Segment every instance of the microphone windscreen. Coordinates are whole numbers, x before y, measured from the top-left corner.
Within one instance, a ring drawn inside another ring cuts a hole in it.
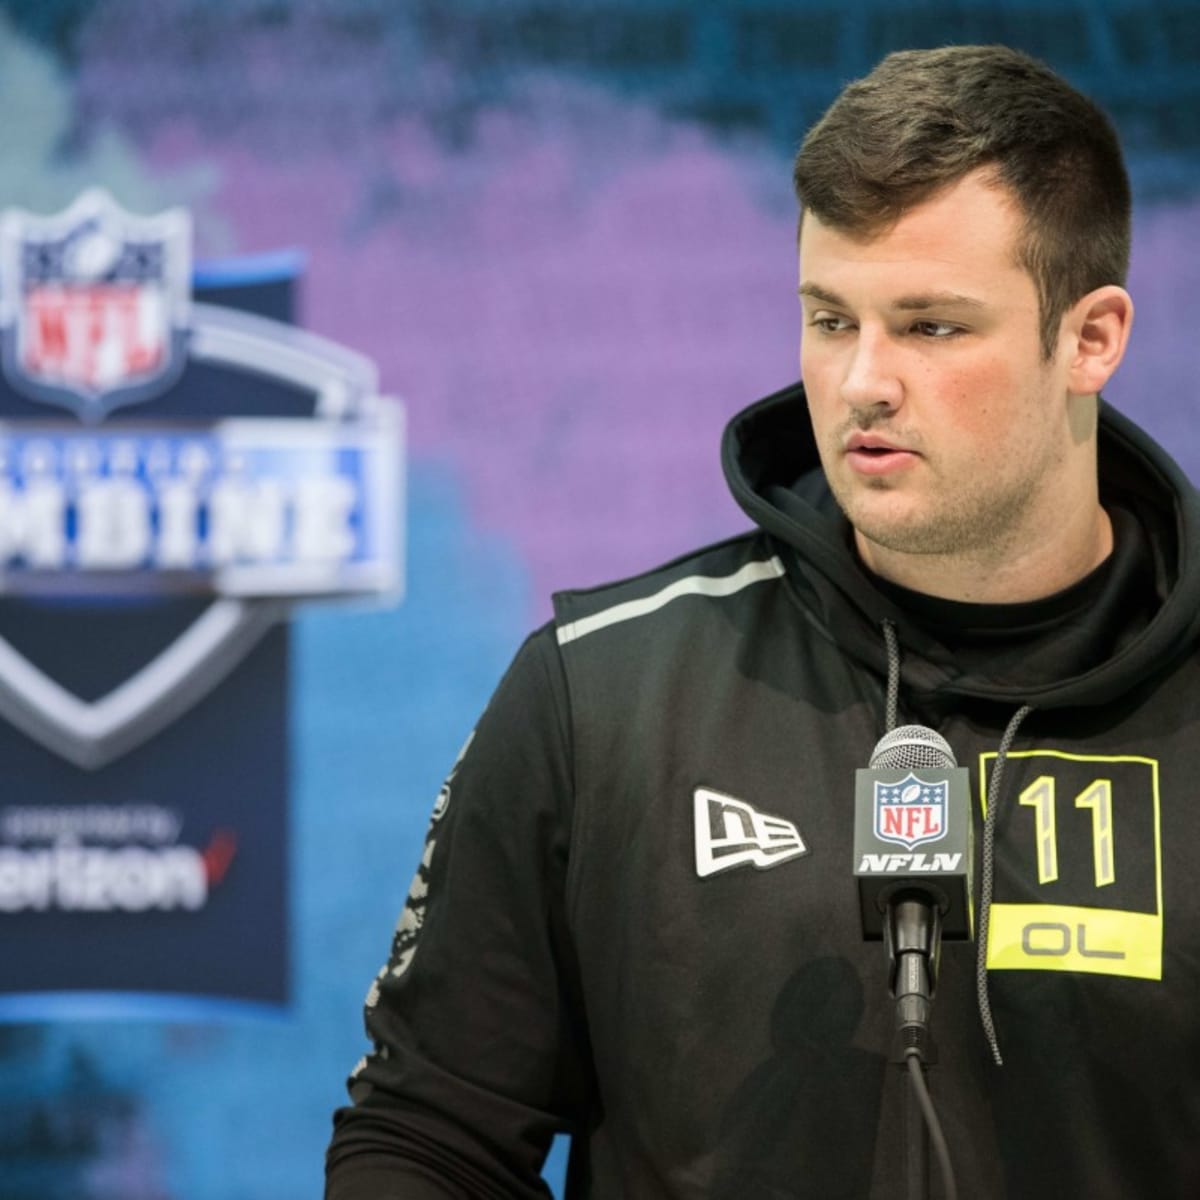
[[[948,742],[934,730],[921,725],[905,725],[892,730],[879,740],[872,753],[869,763],[871,769],[905,770],[953,768],[958,764]]]

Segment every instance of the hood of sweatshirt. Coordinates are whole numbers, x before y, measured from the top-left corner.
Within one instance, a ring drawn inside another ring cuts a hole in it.
[[[963,665],[962,657],[940,642],[928,623],[917,622],[861,564],[853,548],[850,527],[832,497],[820,465],[802,383],[770,395],[739,414],[727,427],[722,447],[723,467],[734,498],[751,519],[780,543],[781,556],[809,617],[850,655],[885,676],[888,660],[881,628],[889,622],[897,629],[903,652],[900,685],[908,701],[922,708],[954,707],[969,699],[1046,709],[1107,703],[1169,666],[1194,642],[1200,625],[1200,498],[1181,470],[1149,436],[1106,404],[1101,405],[1098,442],[1101,500],[1114,522],[1116,567],[1078,627],[1055,633],[1054,652],[1014,670],[1002,660]],[[1128,579],[1135,571],[1143,582],[1131,606]],[[1018,622],[1030,605],[1005,606]]]

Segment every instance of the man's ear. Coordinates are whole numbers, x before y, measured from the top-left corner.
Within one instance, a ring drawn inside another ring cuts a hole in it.
[[[1070,338],[1068,388],[1074,394],[1093,395],[1099,392],[1116,370],[1124,355],[1132,325],[1134,313],[1132,299],[1124,288],[1114,285],[1106,285],[1087,294],[1074,305],[1065,317],[1063,333]]]

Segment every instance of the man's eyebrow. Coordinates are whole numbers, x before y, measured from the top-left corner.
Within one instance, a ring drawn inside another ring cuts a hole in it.
[[[951,292],[938,292],[934,293],[918,294],[898,298],[893,307],[902,311],[912,311],[951,306],[977,308],[985,307],[984,302],[976,298],[963,294]]]
[[[812,283],[802,283],[797,291],[801,297],[808,297],[818,301],[842,308],[848,307],[846,301],[836,293]]]
[[[890,306],[898,311],[921,311],[943,307],[953,307],[984,308],[985,302],[977,298],[959,293],[947,291],[915,294],[899,297]],[[837,293],[814,283],[802,283],[798,290],[799,295],[840,308],[849,308],[848,302]]]

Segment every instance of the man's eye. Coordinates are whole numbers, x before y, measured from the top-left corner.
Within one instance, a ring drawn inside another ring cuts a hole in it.
[[[931,321],[919,321],[912,326],[913,331],[924,337],[935,339],[942,339],[951,337],[962,332],[960,327],[945,322]]]
[[[843,317],[828,315],[814,315],[809,322],[810,327],[826,333],[835,333],[840,332],[850,327],[850,322]]]

